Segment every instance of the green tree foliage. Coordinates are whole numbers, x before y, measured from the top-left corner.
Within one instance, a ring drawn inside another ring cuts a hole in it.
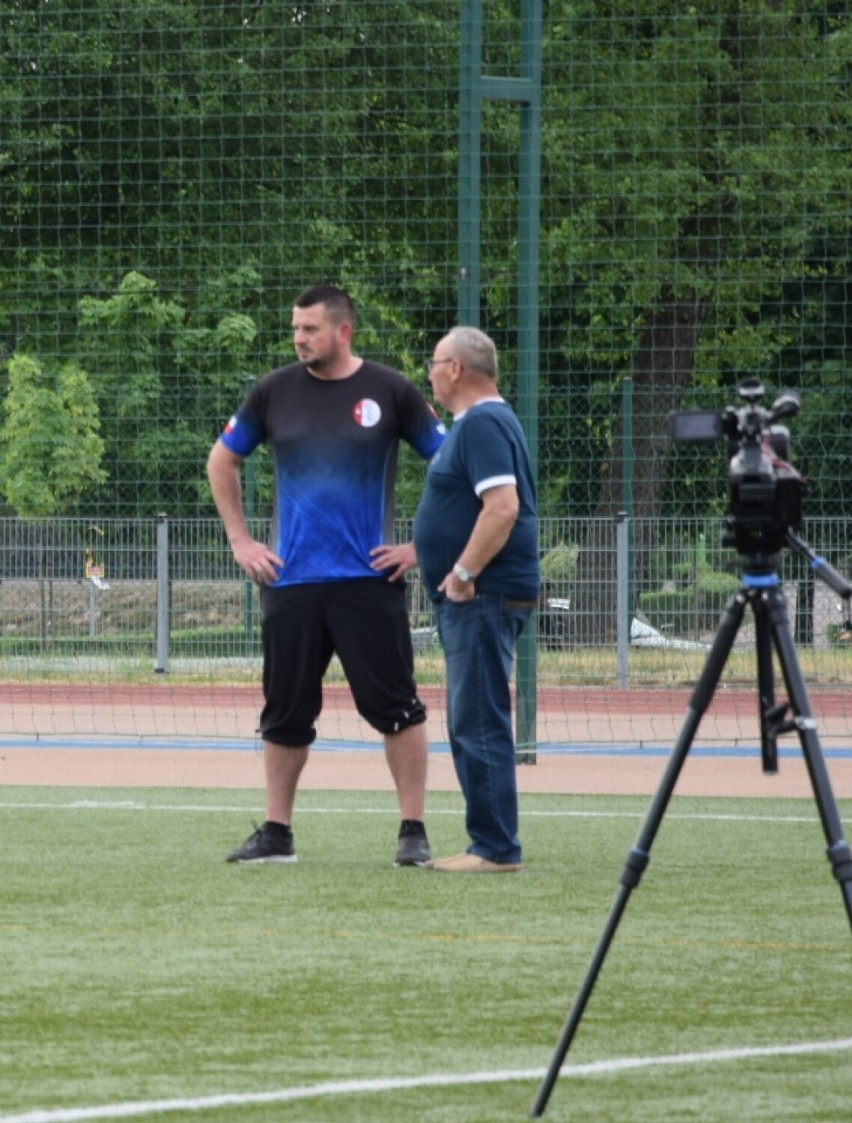
[[[550,324],[564,368],[546,367],[547,396],[564,391],[579,407],[574,429],[580,441],[592,437],[603,472],[593,504],[600,515],[612,514],[621,504],[619,380],[630,375],[634,384],[635,514],[658,514],[668,462],[667,414],[687,400],[723,407],[740,373],[761,373],[771,383],[785,348],[800,328],[802,305],[780,299],[785,285],[808,275],[814,250],[831,230],[838,236],[848,219],[848,154],[839,138],[848,132],[850,109],[842,45],[849,45],[848,21],[799,3],[746,3],[724,0],[698,5],[652,2],[630,4],[590,2],[562,6],[549,28],[547,85],[563,112],[546,114],[544,148],[548,153],[549,192],[566,199],[563,215],[548,226],[544,248]],[[681,499],[680,510],[708,502],[705,489]],[[846,262],[840,258],[823,264],[838,275]],[[561,430],[564,408],[555,417]]]
[[[155,282],[133,271],[123,279],[117,292],[106,300],[88,296],[80,301],[80,343],[91,369],[96,371],[95,388],[102,413],[112,418],[106,456],[110,484],[107,495],[100,496],[99,508],[117,514],[129,507],[143,514],[155,514],[167,494],[178,509],[192,509],[201,499],[198,469],[217,434],[211,421],[229,408],[226,401],[239,395],[244,388],[237,380],[257,332],[253,320],[243,313],[228,313],[209,327],[202,322],[188,323],[185,310],[174,301],[159,298]],[[199,430],[198,418],[211,419]]]
[[[68,514],[86,492],[97,488],[104,483],[107,474],[101,466],[104,443],[99,434],[98,412],[87,373],[70,362],[52,374],[29,356],[15,355],[9,363],[9,383],[4,405],[4,419],[0,432],[0,487],[7,502],[17,515],[26,518],[40,518]]]
[[[8,346],[47,355],[83,352],[93,368],[109,444],[110,510],[209,512],[201,449],[209,445],[241,397],[247,379],[292,357],[288,341],[292,298],[305,286],[326,275],[349,287],[362,311],[357,345],[419,377],[422,357],[453,314],[452,268],[446,252],[453,236],[454,90],[455,49],[443,50],[451,28],[444,4],[363,4],[358,11],[336,2],[293,6],[197,3],[180,0],[112,6],[82,0],[61,12],[40,4],[19,4],[5,22],[0,91],[9,137],[0,171],[0,247],[3,257],[0,330]],[[128,276],[145,277],[156,290],[146,290]],[[424,181],[440,184],[440,193],[424,192]],[[252,321],[252,340],[240,329]],[[434,58],[442,67],[429,77]]]
[[[422,384],[421,360],[455,317],[459,12],[441,0],[307,0],[289,5],[201,0],[10,2],[0,28],[0,357],[26,352],[52,370],[73,359],[90,370],[103,428],[109,481],[92,516],[131,512],[210,513],[203,468],[207,448],[241,397],[248,379],[288,360],[291,299],[324,276],[350,287],[361,311],[358,350],[397,364]],[[848,508],[843,444],[826,435],[847,412],[848,328],[842,294],[848,263],[849,23],[844,4],[795,0],[720,0],[685,6],[670,0],[552,0],[544,5],[541,282],[540,433],[543,514],[608,514],[621,500],[620,383],[628,375],[634,384],[636,514],[703,512],[725,501],[722,462],[668,447],[666,415],[676,405],[725,406],[739,374],[759,374],[771,390],[789,383],[806,391],[805,435],[817,479],[812,490],[838,511]],[[518,108],[503,102],[483,109],[482,325],[499,340],[507,396],[514,395]],[[517,74],[520,32],[517,3],[485,3],[484,73]],[[414,501],[423,469],[405,462],[403,510]]]

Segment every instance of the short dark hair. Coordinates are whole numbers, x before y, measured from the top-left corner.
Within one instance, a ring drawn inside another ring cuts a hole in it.
[[[345,291],[329,283],[323,282],[312,286],[302,292],[295,300],[295,307],[304,309],[321,303],[326,307],[329,317],[337,324],[348,322],[354,327],[356,323],[356,312],[353,301]]]

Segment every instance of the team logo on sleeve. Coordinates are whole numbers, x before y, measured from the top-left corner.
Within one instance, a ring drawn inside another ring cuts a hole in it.
[[[365,397],[355,404],[353,411],[353,417],[357,424],[363,427],[368,428],[372,427],[379,423],[381,416],[381,409],[378,403],[374,400]]]

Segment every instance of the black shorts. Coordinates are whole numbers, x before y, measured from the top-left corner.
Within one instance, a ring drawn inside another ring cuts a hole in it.
[[[413,653],[403,584],[376,578],[261,589],[260,599],[262,623],[264,704],[259,727],[264,740],[294,748],[311,744],[316,736],[315,723],[323,707],[322,681],[333,654],[338,655],[359,713],[374,729],[386,735],[426,721],[426,711],[417,696],[413,673]]]

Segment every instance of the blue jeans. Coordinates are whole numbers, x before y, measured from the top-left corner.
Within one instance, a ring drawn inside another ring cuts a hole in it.
[[[515,754],[509,686],[516,642],[531,613],[532,604],[514,602],[494,594],[478,594],[472,601],[457,603],[445,599],[436,605],[437,626],[447,668],[447,719],[451,751],[459,783],[466,802],[466,827],[472,842],[467,851],[498,863],[515,863],[521,861],[521,847],[518,835],[518,807]]]

